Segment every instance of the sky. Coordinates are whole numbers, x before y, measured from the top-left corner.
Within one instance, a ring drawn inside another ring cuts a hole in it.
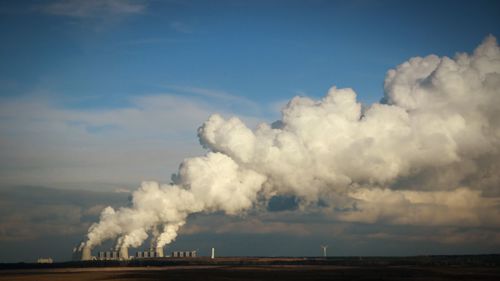
[[[227,1],[48,0],[44,1],[0,1],[0,194],[0,262],[31,261],[41,256],[51,256],[58,260],[68,259],[74,245],[83,239],[91,223],[99,221],[99,214],[105,206],[129,206],[133,191],[146,179],[169,183],[183,159],[225,149],[197,137],[199,127],[215,112],[226,118],[236,116],[251,129],[282,118],[280,112],[293,97],[299,96],[317,100],[323,98],[332,86],[353,88],[363,108],[378,102],[391,90],[383,85],[388,72],[413,57],[432,55],[453,57],[460,52],[471,53],[488,36],[500,37],[500,4],[496,1]],[[192,215],[171,247],[178,250],[197,247],[202,254],[215,245],[222,255],[272,255],[313,256],[322,254],[320,245],[329,243],[332,255],[396,255],[478,253],[500,252],[500,234],[498,225],[460,226],[445,223],[438,226],[331,218],[317,210],[305,211],[295,196],[271,199],[265,212],[258,208],[237,216],[225,216],[222,209],[212,214],[201,213]],[[484,241],[484,237],[495,237],[493,242]],[[489,188],[494,195],[499,185]]]

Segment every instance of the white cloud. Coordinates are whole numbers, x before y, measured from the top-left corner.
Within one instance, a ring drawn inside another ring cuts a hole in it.
[[[385,79],[386,104],[376,103],[364,109],[357,100],[355,92],[351,88],[339,89],[333,86],[324,98],[317,100],[305,97],[294,97],[283,110],[279,126],[262,124],[253,130],[237,117],[225,118],[215,113],[198,129],[199,142],[211,151],[204,156],[185,159],[176,174],[173,185],[161,185],[156,182],[145,182],[133,195],[133,205],[129,208],[103,212],[103,218],[89,230],[87,246],[92,247],[105,240],[120,237],[121,241],[134,241],[120,246],[140,245],[152,227],[165,227],[183,225],[191,213],[222,211],[229,215],[237,215],[247,211],[260,201],[275,195],[292,195],[300,199],[304,210],[308,205],[319,206],[318,202],[327,202],[335,220],[396,225],[408,225],[482,227],[498,228],[500,219],[499,197],[484,195],[485,181],[498,188],[497,168],[500,162],[500,122],[498,118],[500,90],[500,50],[494,37],[489,37],[470,55],[461,53],[454,59],[431,55],[424,58],[416,57],[389,71]],[[259,229],[266,231],[266,225],[254,224]]]
[[[139,14],[145,11],[146,7],[146,3],[143,1],[117,0],[57,0],[45,5],[40,9],[45,13],[59,16],[63,16],[77,18],[89,18],[115,16],[121,16]]]
[[[243,107],[252,111],[260,112],[260,106],[253,101],[249,99],[244,97],[231,94],[224,91],[204,88],[191,86],[169,85],[164,85],[167,89],[198,96],[211,99],[218,100],[218,102],[223,102],[234,107]]]

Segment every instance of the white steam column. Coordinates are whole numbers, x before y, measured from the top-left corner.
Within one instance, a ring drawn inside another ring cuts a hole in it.
[[[212,248],[211,255],[211,259],[214,259],[215,257],[215,248]]]

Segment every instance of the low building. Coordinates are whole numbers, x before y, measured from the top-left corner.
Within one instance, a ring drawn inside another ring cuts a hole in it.
[[[49,264],[53,263],[53,259],[49,257],[47,258],[39,258],[37,259],[37,263],[42,264]]]

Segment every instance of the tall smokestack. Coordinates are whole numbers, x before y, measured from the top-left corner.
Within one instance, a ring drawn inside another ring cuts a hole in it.
[[[156,257],[164,257],[164,254],[163,247],[157,247],[156,250]]]
[[[215,248],[212,248],[211,257],[211,259],[214,259],[215,257]]]
[[[91,254],[91,250],[89,246],[85,246],[84,248],[83,246],[81,260],[83,261],[87,261],[92,259]]]

